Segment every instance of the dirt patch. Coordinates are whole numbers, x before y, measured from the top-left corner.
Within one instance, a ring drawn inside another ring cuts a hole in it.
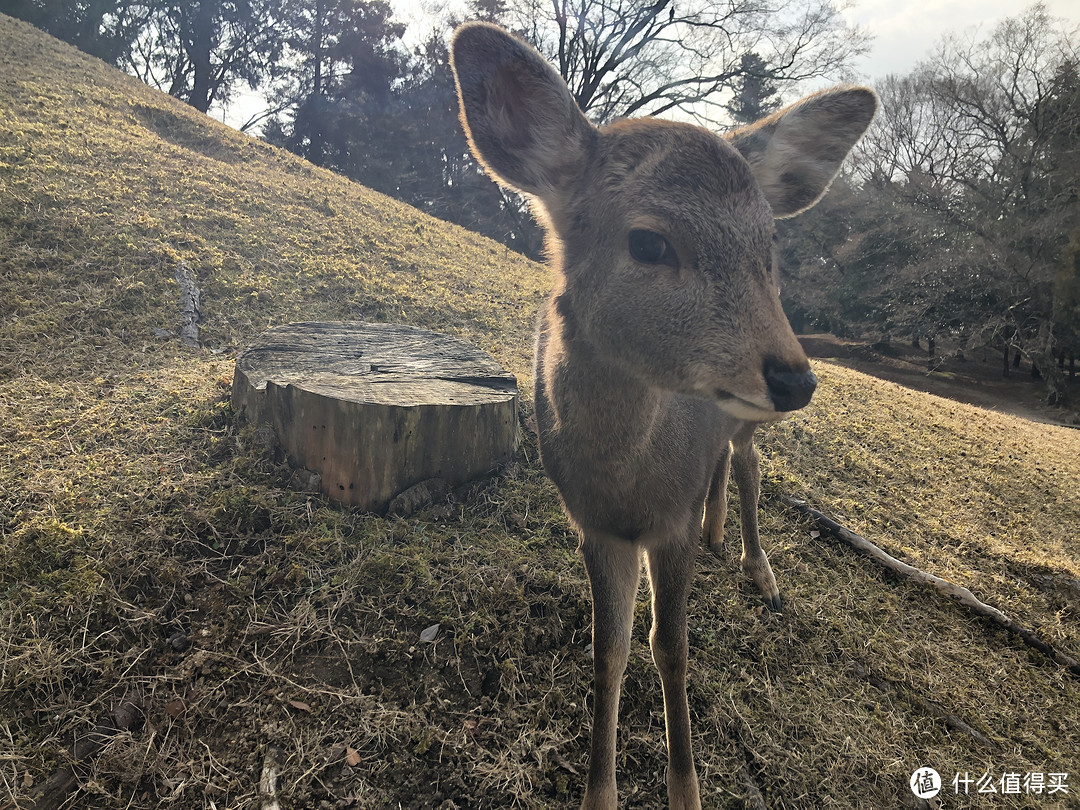
[[[1032,374],[1030,361],[1022,361],[1019,367],[1010,366],[1009,376],[1003,375],[1001,353],[988,346],[965,352],[954,346],[939,344],[931,356],[924,343],[917,347],[900,343],[874,344],[841,338],[828,334],[800,335],[799,340],[810,357],[832,361],[849,368],[923,392],[1041,423],[1075,428],[1080,427],[1080,373],[1069,377],[1069,366],[1065,367],[1067,399],[1070,405],[1066,407],[1049,407],[1045,401],[1046,392],[1044,382]]]

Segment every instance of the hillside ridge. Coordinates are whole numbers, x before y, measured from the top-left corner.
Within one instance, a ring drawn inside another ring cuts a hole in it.
[[[518,298],[525,294],[533,310],[550,284],[544,269],[495,243],[311,165],[296,156],[242,134],[20,22],[3,17],[0,28],[7,42],[27,44],[0,57],[2,100],[11,110],[0,130],[8,213],[13,206],[59,212],[44,222],[16,216],[11,223],[37,230],[70,265],[84,268],[83,283],[96,284],[98,275],[129,276],[161,311],[155,328],[169,326],[172,265],[183,259],[195,272],[204,300],[203,336],[210,348],[230,350],[267,325],[300,318],[305,284],[317,285],[336,317],[428,320],[433,326],[483,344],[521,376],[529,369],[529,350],[518,348],[521,334],[531,332],[533,314],[521,312]],[[32,314],[17,305],[29,296],[15,296],[14,314],[23,321],[18,334],[48,339],[48,328],[35,328]],[[58,288],[70,287],[70,279],[54,278]],[[56,64],[58,80],[41,67]]]

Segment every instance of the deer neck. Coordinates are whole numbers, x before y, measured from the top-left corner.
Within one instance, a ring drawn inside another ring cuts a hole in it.
[[[630,371],[612,362],[589,340],[576,315],[570,298],[564,290],[556,292],[549,301],[542,320],[537,360],[542,387],[537,393],[545,399],[551,420],[549,427],[565,438],[587,440],[603,456],[644,450],[655,438],[655,433],[670,405],[674,394],[650,385]]]

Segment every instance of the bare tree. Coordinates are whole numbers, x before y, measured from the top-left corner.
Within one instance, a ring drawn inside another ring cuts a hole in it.
[[[781,88],[804,79],[840,76],[867,46],[866,34],[845,24],[839,8],[827,0],[563,0],[509,0],[503,21],[518,30],[556,65],[580,107],[599,123],[621,116],[665,113],[677,109],[704,122],[725,117],[724,104],[734,79],[747,73],[743,56],[754,52],[768,68],[767,78]]]
[[[75,46],[112,64],[116,64],[122,61],[131,44],[145,24],[148,11],[145,5],[137,0],[81,0],[77,3],[66,0],[0,0],[0,13],[22,19]]]
[[[157,0],[147,4],[150,11],[149,19],[124,62],[125,67],[148,84],[179,98],[202,112],[206,112],[214,102],[224,102],[239,83],[246,83],[254,89],[267,76],[281,52],[281,0],[194,0],[190,2]]]
[[[933,56],[908,77],[888,79],[878,85],[884,111],[865,140],[857,166],[866,182],[895,184],[902,196],[951,237],[952,250],[939,251],[933,258],[938,275],[959,278],[982,293],[988,308],[978,315],[979,323],[966,325],[970,333],[1028,353],[1046,380],[1051,400],[1057,400],[1064,388],[1053,357],[1062,340],[1060,306],[1055,306],[1054,291],[1069,235],[1078,226],[1077,157],[1080,146],[1080,34],[1051,17],[1041,3],[1018,16],[1004,20],[988,36],[946,37]]]

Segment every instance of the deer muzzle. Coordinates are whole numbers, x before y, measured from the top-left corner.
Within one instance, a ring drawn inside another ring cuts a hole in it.
[[[787,412],[801,409],[809,403],[817,386],[817,378],[803,360],[803,368],[794,368],[789,364],[771,356],[765,360],[763,372],[771,402],[777,412]]]

